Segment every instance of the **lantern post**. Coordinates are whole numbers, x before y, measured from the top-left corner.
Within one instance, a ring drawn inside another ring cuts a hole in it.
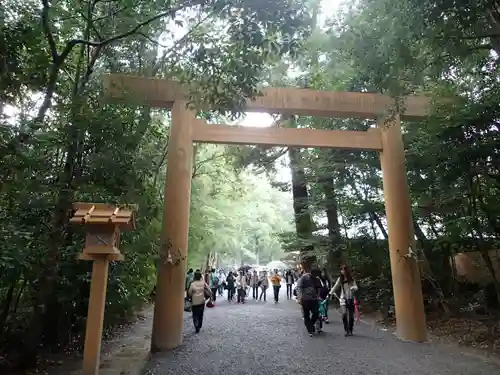
[[[83,375],[97,375],[99,370],[101,345],[109,264],[110,261],[122,261],[124,258],[119,249],[120,230],[135,230],[135,220],[134,211],[135,207],[129,206],[120,207],[101,203],[76,203],[73,206],[75,214],[70,220],[70,224],[85,224],[86,234],[85,248],[79,256],[80,260],[93,261],[92,274],[85,336],[83,366]]]

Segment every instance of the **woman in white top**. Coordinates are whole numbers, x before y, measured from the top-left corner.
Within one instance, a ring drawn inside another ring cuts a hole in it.
[[[243,271],[240,271],[239,275],[236,281],[237,289],[237,303],[244,303],[245,296],[246,294],[247,280],[246,276]]]
[[[205,301],[211,297],[211,291],[209,287],[202,278],[201,270],[196,270],[194,274],[194,278],[189,287],[187,294],[191,298],[192,302],[192,317],[196,332],[197,333],[199,332],[202,326],[203,322],[204,311],[205,305]]]
[[[355,308],[354,303],[354,294],[358,289],[357,285],[350,271],[346,265],[342,265],[340,269],[340,276],[330,291],[329,295],[335,295],[339,299],[342,313],[342,319],[346,337],[353,334],[354,318],[354,312]],[[335,292],[339,287],[341,292],[339,297]]]

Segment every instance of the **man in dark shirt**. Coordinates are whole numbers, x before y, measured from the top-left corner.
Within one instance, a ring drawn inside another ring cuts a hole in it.
[[[321,287],[321,282],[318,280],[321,273],[318,268],[313,268],[310,273],[306,273],[297,281],[297,299],[302,307],[304,319],[304,323],[311,338],[315,330],[315,323],[319,316],[318,301],[318,292]]]

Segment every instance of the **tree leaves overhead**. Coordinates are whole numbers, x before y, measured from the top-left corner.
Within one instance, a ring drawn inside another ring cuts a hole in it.
[[[246,98],[256,96],[261,73],[271,63],[277,63],[281,57],[296,54],[301,42],[307,35],[307,9],[301,2],[285,0],[274,2],[242,0],[235,2],[218,2],[213,12],[218,16],[209,27],[204,28],[203,32],[195,33],[179,52],[182,57],[175,73],[190,90],[193,99],[199,106],[223,113],[230,111],[234,117],[244,108]]]
[[[147,299],[155,281],[155,271],[162,221],[162,201],[166,167],[169,115],[162,110],[103,104],[100,74],[112,72],[173,79],[182,82],[205,115],[240,115],[246,99],[257,94],[259,87],[267,85],[307,87],[322,90],[374,92],[397,96],[413,93],[429,95],[435,105],[433,115],[424,121],[404,123],[408,175],[416,235],[427,261],[423,278],[433,283],[434,297],[457,292],[447,257],[462,249],[478,249],[487,265],[487,249],[500,238],[499,118],[500,89],[498,78],[498,5],[496,1],[391,0],[365,0],[348,2],[330,14],[322,14],[317,1],[279,0],[272,2],[261,0],[20,1],[14,0],[1,5],[0,40],[0,270],[4,276],[0,284],[0,358],[17,351],[27,355],[21,361],[28,364],[41,349],[62,346],[78,338],[84,326],[90,274],[89,263],[74,261],[82,246],[82,229],[68,226],[68,214],[73,200],[139,204],[137,231],[123,235],[121,246],[127,261],[111,266],[106,322],[110,326]],[[189,264],[200,268],[207,252],[217,252],[225,263],[264,261],[281,256],[282,240],[293,247],[297,244],[291,233],[292,205],[290,194],[271,187],[263,172],[273,181],[278,168],[275,161],[289,150],[282,148],[198,146],[193,176]],[[298,246],[317,244],[318,255],[333,265],[341,252],[364,278],[372,297],[390,311],[390,272],[386,242],[387,234],[379,159],[375,153],[340,150],[301,150],[299,164],[304,173],[314,233]],[[297,127],[320,129],[365,130],[376,125],[371,121],[355,119],[323,119],[301,116],[293,119]],[[498,275],[487,267],[498,293]],[[454,99],[444,104],[438,100],[445,97]],[[279,189],[290,190],[282,181]],[[318,23],[326,15],[327,24]]]
[[[184,82],[195,94],[193,98],[219,112],[241,108],[243,97],[254,95],[261,73],[284,56],[293,54],[308,29],[303,26],[309,12],[302,2],[283,0],[273,2],[204,0],[158,1],[66,1],[33,0],[2,3],[0,33],[0,178],[2,182],[0,193],[0,269],[5,276],[0,283],[0,358],[9,358],[12,353],[23,353],[12,358],[27,366],[33,365],[41,351],[78,342],[85,323],[91,264],[75,260],[83,245],[83,228],[69,226],[68,219],[72,201],[134,203],[139,205],[137,231],[123,235],[120,246],[127,260],[111,266],[106,321],[108,327],[128,316],[148,299],[154,284],[162,221],[168,137],[169,115],[161,110],[102,104],[101,73],[116,72],[154,77],[168,77]],[[284,208],[291,204],[283,193],[274,191],[264,179],[256,178],[248,171],[235,170],[229,152],[223,147],[199,147],[199,158],[193,171],[193,190],[189,258],[190,265],[201,267],[206,252],[218,251],[226,262],[248,261],[259,256],[263,261],[280,256],[281,247],[276,234],[289,229]],[[256,205],[261,196],[269,197],[268,204]]]
[[[225,153],[224,148],[219,146],[205,146],[198,150],[198,167],[193,183],[193,192],[191,216],[190,247],[193,255],[189,262],[195,267],[201,267],[204,256],[209,252],[219,253],[221,263],[226,264],[254,263],[257,257],[263,263],[279,258],[282,252],[277,234],[291,230],[292,200],[288,194],[274,190],[263,176],[257,176],[246,170],[238,172],[232,170],[232,156]],[[203,162],[211,159],[210,163]]]

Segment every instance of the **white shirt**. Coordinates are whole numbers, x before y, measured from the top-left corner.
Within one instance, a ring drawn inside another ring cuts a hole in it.
[[[246,277],[245,275],[241,276],[242,275],[238,276],[237,280],[236,282],[239,287],[245,288],[247,283],[246,282]]]
[[[330,294],[335,295],[336,295],[335,290],[339,288],[341,289],[341,293],[339,298],[341,306],[345,306],[346,302],[345,303],[346,299],[351,299],[355,296],[352,294],[358,290],[357,284],[356,283],[353,279],[351,284],[344,282],[342,286],[339,276],[335,284],[330,291]]]

